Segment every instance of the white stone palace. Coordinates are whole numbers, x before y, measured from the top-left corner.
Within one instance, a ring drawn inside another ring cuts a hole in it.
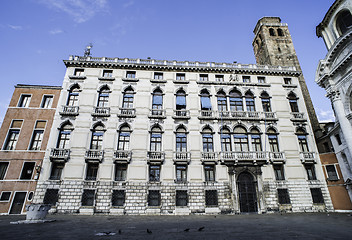
[[[294,67],[230,63],[198,62],[119,58],[100,58],[88,56],[72,56],[64,62],[67,68],[49,142],[33,202],[53,203],[52,211],[87,214],[99,213],[116,214],[200,214],[257,212],[262,213],[280,211],[292,212],[315,211],[331,211],[332,207],[299,81],[300,72]],[[275,37],[290,37],[285,24],[266,23],[269,37],[274,30]]]

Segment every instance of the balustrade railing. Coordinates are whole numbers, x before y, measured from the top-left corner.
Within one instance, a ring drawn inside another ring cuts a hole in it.
[[[188,118],[190,117],[190,113],[189,110],[174,110],[174,117],[179,118]]]
[[[165,152],[161,151],[148,151],[147,154],[149,160],[156,160],[163,161],[165,158]]]
[[[117,150],[114,152],[114,156],[113,156],[115,160],[123,160],[130,161],[132,156],[132,151],[124,150]]]
[[[190,152],[186,152],[176,151],[178,152],[174,152],[174,160],[181,161],[190,161],[191,157],[191,153]]]
[[[105,151],[101,150],[89,149],[90,150],[86,150],[85,157],[88,160],[96,160],[101,162],[103,160],[104,152]]]
[[[95,116],[110,116],[110,107],[95,107],[93,112],[92,115]]]
[[[120,108],[120,112],[119,116],[124,117],[134,117],[136,116],[136,112],[135,108]]]
[[[217,160],[217,153],[215,152],[202,152],[201,155],[202,159],[205,160]]]
[[[56,148],[52,148],[50,152],[50,158],[53,159],[62,159],[67,161],[69,159],[70,155],[70,150],[68,149]]]
[[[315,163],[316,161],[316,159],[315,152],[300,152],[300,157],[302,162],[305,163]]]
[[[305,120],[304,113],[300,112],[291,112],[291,116],[293,117],[290,117],[294,120]]]
[[[165,110],[163,109],[151,109],[150,112],[149,118],[150,117],[162,118],[166,117],[165,112]]]
[[[62,109],[60,113],[62,115],[78,115],[79,113],[79,106],[68,106],[64,105],[63,107],[62,105]]]

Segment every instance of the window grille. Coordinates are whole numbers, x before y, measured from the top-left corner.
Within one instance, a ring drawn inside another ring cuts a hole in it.
[[[95,191],[96,190],[83,190],[82,198],[81,201],[81,205],[84,206],[92,206],[94,205]]]
[[[290,200],[288,190],[286,189],[277,189],[278,193],[278,198],[279,204],[290,204]]]
[[[112,206],[123,206],[125,202],[125,191],[123,190],[113,190],[112,197]]]
[[[43,202],[45,204],[50,204],[54,206],[55,206],[58,200],[59,194],[58,196],[59,190],[60,189],[47,189],[45,193],[45,194]]]
[[[311,192],[313,203],[324,203],[324,199],[320,188],[311,188],[310,190]]]
[[[188,202],[188,197],[187,190],[177,190],[176,193],[176,206],[187,206]]]
[[[218,195],[217,190],[206,190],[205,192],[205,196],[206,206],[218,206]]]
[[[160,192],[159,190],[149,190],[148,195],[148,206],[160,206],[161,199]]]

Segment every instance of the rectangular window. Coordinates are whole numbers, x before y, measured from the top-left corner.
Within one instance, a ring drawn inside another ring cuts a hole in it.
[[[315,168],[313,164],[306,164],[305,167],[307,174],[308,180],[316,180]]]
[[[75,69],[74,75],[77,76],[84,76],[84,69]]]
[[[113,71],[114,70],[103,70],[103,77],[110,78],[112,77]]]
[[[40,150],[41,145],[43,140],[44,131],[46,123],[46,121],[37,121],[35,125],[35,129],[34,129],[30,145],[29,150]]]
[[[161,199],[160,192],[159,190],[149,190],[148,195],[148,206],[160,206]]]
[[[284,84],[290,85],[291,83],[292,85],[292,79],[290,78],[284,78]]]
[[[98,167],[99,169],[99,164],[97,163],[87,163],[87,169],[86,176],[86,180],[90,180],[95,181],[97,177]]]
[[[212,134],[202,134],[203,144],[203,151],[206,152],[213,152],[213,138]]]
[[[95,194],[95,190],[88,190],[87,189],[83,190],[83,192],[81,201],[81,205],[84,206],[93,206],[94,204]]]
[[[52,204],[50,205],[55,206],[58,200],[59,194],[59,189],[47,189],[45,193],[45,194],[43,202],[45,204]]]
[[[265,83],[265,77],[257,77],[258,81],[258,83]]]
[[[64,163],[61,163],[53,162],[52,165],[50,177],[49,179],[52,180],[60,180],[61,178],[62,172],[64,167]]]
[[[339,134],[336,134],[335,137],[338,144],[341,145],[342,143],[341,139]]]
[[[242,76],[243,83],[250,83],[250,76]]]
[[[328,180],[332,181],[336,181],[339,180],[338,175],[336,169],[334,165],[327,165],[325,166],[326,168],[327,174],[328,176]]]
[[[251,141],[252,146],[252,150],[257,152],[261,152],[262,151],[261,136],[259,135],[254,134],[250,136],[252,137],[251,138],[252,142]]]
[[[35,162],[25,162],[23,165],[23,166],[20,178],[22,180],[31,180],[35,165]]]
[[[9,163],[7,162],[0,162],[0,180],[6,179],[5,178],[5,177]]]
[[[185,73],[176,73],[176,80],[184,81],[185,79]]]
[[[204,165],[205,176],[205,180],[206,182],[210,182],[215,181],[215,165]]]
[[[199,76],[199,80],[202,81],[208,81],[208,74],[200,74]]]
[[[278,193],[278,200],[279,204],[290,204],[290,200],[288,190],[286,189],[277,189]]]
[[[150,165],[149,168],[149,181],[160,181],[160,172],[161,166],[159,165]]]
[[[113,190],[112,195],[112,200],[111,198],[112,204],[112,206],[123,206],[125,202],[125,191],[123,190]]]
[[[215,81],[218,82],[223,82],[224,80],[224,75],[215,75]]]
[[[126,180],[127,170],[127,164],[115,164],[115,181],[124,181]]]
[[[277,180],[285,180],[284,172],[284,168],[282,164],[277,164],[273,165],[273,166],[275,174],[276,181]]]
[[[218,206],[218,195],[217,190],[206,190],[205,193],[205,202],[207,203],[205,203],[207,207],[216,206]]]
[[[13,120],[10,128],[8,134],[3,150],[15,150],[19,135],[23,120]]]
[[[163,73],[155,72],[154,75],[154,79],[157,80],[162,80],[163,78]]]
[[[187,190],[176,190],[176,206],[187,206],[188,202],[188,197]]]
[[[7,192],[3,191],[2,193],[1,191],[0,201],[9,201],[10,200],[11,192]]]
[[[187,180],[187,166],[185,165],[176,165],[176,181],[179,182],[186,182]]]
[[[279,152],[279,148],[277,135],[268,135],[268,138],[270,147],[270,151],[273,152]]]
[[[42,108],[51,108],[52,106],[53,100],[53,96],[49,95],[44,95],[42,100],[41,107]]]
[[[18,104],[18,107],[22,107],[26,108],[30,106],[29,105],[31,99],[31,95],[29,94],[22,94],[20,98],[20,100]]]
[[[324,199],[320,188],[310,188],[311,193],[312,197],[313,203],[324,203]]]
[[[126,78],[136,78],[136,72],[134,71],[127,71],[126,74]]]

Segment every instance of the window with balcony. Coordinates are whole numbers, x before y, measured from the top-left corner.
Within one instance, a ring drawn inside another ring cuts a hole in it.
[[[186,129],[183,127],[178,127],[176,131],[176,152],[187,152],[187,140]]]
[[[149,190],[148,193],[148,206],[160,206],[161,201],[161,197],[160,192],[159,190]]]
[[[35,162],[24,162],[22,169],[21,175],[20,178],[22,180],[31,180],[32,178],[33,173],[35,165]]]
[[[29,150],[40,150],[43,139],[44,131],[46,125],[46,121],[37,121],[35,125],[35,128],[33,132],[31,141],[30,143]]]
[[[277,189],[278,193],[278,200],[279,204],[288,204],[292,203],[290,201],[288,190],[288,189]]]
[[[117,163],[116,165],[115,163],[115,181],[124,181],[126,180],[127,172],[127,164],[121,164]]]
[[[188,202],[188,197],[187,190],[176,190],[176,206],[187,206]]]
[[[161,151],[162,143],[162,132],[160,128],[158,127],[154,127],[151,129],[150,142],[150,151],[154,151],[157,152]]]
[[[275,175],[276,180],[285,180],[284,169],[284,168],[283,164],[276,164],[274,165],[273,166],[273,167]]]
[[[0,162],[0,180],[1,180],[5,179],[5,177],[9,164],[9,162]]]
[[[290,78],[284,78],[284,84],[291,85],[292,83],[292,79]]]
[[[309,152],[309,149],[307,139],[307,135],[306,131],[305,131],[302,129],[298,129],[296,133],[297,136],[300,149],[301,152]]]
[[[254,96],[252,92],[251,91],[247,91],[245,94],[246,105],[248,113],[249,112],[253,112],[257,111],[255,109],[255,105]]]
[[[313,202],[314,203],[320,204],[324,203],[324,200],[321,189],[319,188],[310,188],[311,193]]]
[[[325,166],[329,182],[330,181],[335,181],[339,180],[339,179],[336,169],[335,165],[327,165]]]
[[[101,150],[103,146],[103,139],[104,131],[104,126],[99,124],[95,126],[92,131],[92,136],[90,145],[90,149],[93,150]]]
[[[8,133],[3,150],[15,150],[18,140],[20,132],[22,126],[23,120],[13,120],[12,122],[9,130]]]
[[[207,182],[211,182],[215,181],[215,165],[204,165],[205,181]]]
[[[234,129],[234,143],[235,151],[238,152],[248,152],[249,150],[248,137],[246,129],[240,126],[239,126]]]
[[[243,102],[241,93],[238,91],[234,90],[229,93],[230,109],[233,112],[239,111],[243,111]]]
[[[312,164],[305,164],[304,166],[306,170],[308,180],[316,180],[315,166]]]
[[[129,87],[124,91],[123,98],[122,108],[126,109],[130,109],[133,108],[134,92],[134,90],[130,87]]]
[[[200,74],[199,76],[199,80],[202,81],[208,81],[209,80],[208,75],[209,74]]]
[[[56,147],[60,149],[69,149],[70,139],[71,133],[73,129],[73,128],[72,124],[68,123],[61,126],[59,133],[58,139]]]
[[[187,165],[176,165],[176,182],[186,182],[187,180]]]
[[[50,175],[49,179],[52,180],[60,180],[61,178],[62,172],[65,164],[64,163],[56,162],[52,162],[51,172]]]
[[[267,133],[270,149],[271,152],[279,152],[278,134],[273,128],[269,128],[267,131]]]
[[[157,182],[160,181],[160,174],[161,166],[159,165],[149,165],[149,181],[153,182]]]
[[[342,10],[338,15],[336,19],[336,27],[340,35],[342,35],[346,32],[352,28],[352,16],[350,12],[351,11],[346,10]]]
[[[114,70],[103,70],[103,72],[102,76],[105,78],[112,78],[113,76],[112,77],[113,71]]]
[[[265,83],[266,82],[265,77],[257,77],[258,83]]]
[[[256,128],[254,128],[250,131],[251,141],[252,150],[257,152],[261,152],[262,150],[261,138],[260,131]]]
[[[126,78],[128,78],[132,79],[136,78],[136,72],[134,71],[127,71],[126,74]]]
[[[213,133],[211,129],[209,128],[205,128],[204,130],[203,128],[202,134],[203,150],[205,152],[212,152],[214,151],[213,144]]]
[[[67,102],[66,106],[73,107],[78,106],[79,94],[80,90],[79,86],[76,85],[72,87],[69,91]]]
[[[185,91],[181,89],[176,92],[176,110],[185,110],[186,108],[186,95]]]
[[[53,100],[53,96],[51,95],[44,95],[42,100],[41,107],[42,108],[51,108],[52,106]]]
[[[97,176],[99,165],[98,163],[87,163],[86,176],[85,180],[95,181],[97,178]]]
[[[119,133],[118,142],[118,146],[117,150],[122,150],[126,151],[129,150],[130,139],[130,135],[131,131],[129,127],[127,126],[122,126],[120,129]]]
[[[20,97],[19,104],[18,102],[18,107],[22,107],[25,108],[29,107],[29,104],[31,99],[31,95],[29,94],[22,94]]]
[[[205,193],[205,205],[208,207],[214,207],[218,206],[218,195],[217,190],[206,190]]]
[[[163,80],[163,73],[157,72],[155,72],[154,75],[154,79],[157,80]]]
[[[226,112],[227,110],[227,99],[226,95],[223,91],[219,91],[217,94],[217,98],[218,110],[220,112]]]
[[[215,75],[215,81],[218,82],[223,82],[224,80],[224,75]]]
[[[162,115],[163,103],[163,95],[162,91],[158,88],[159,89],[154,90],[153,94],[152,105],[152,115]]]
[[[229,129],[225,128],[222,128],[220,132],[221,142],[221,150],[224,152],[232,152],[231,137]]]
[[[298,104],[297,100],[298,100],[297,96],[295,94],[291,92],[288,96],[288,98],[290,106],[291,112],[299,112]]]
[[[271,108],[270,97],[268,94],[269,93],[263,92],[261,95],[262,107],[264,112],[271,112]]]
[[[109,97],[110,89],[106,86],[105,86],[101,88],[99,92],[98,100],[97,105],[98,108],[105,108],[109,106]]]
[[[176,73],[176,80],[181,81],[185,81],[185,73]]]
[[[111,205],[114,206],[123,206],[125,203],[125,191],[123,190],[113,190],[112,194]]]
[[[201,98],[201,110],[210,110],[212,109],[211,105],[210,96],[209,92],[207,90],[203,89],[201,92],[200,96]]]
[[[84,69],[75,69],[74,74],[74,76],[84,76]]]
[[[81,201],[81,205],[84,206],[92,206],[94,205],[95,197],[95,190],[91,190],[85,189],[84,188]]]
[[[250,83],[250,76],[242,76],[242,79],[243,83]]]

